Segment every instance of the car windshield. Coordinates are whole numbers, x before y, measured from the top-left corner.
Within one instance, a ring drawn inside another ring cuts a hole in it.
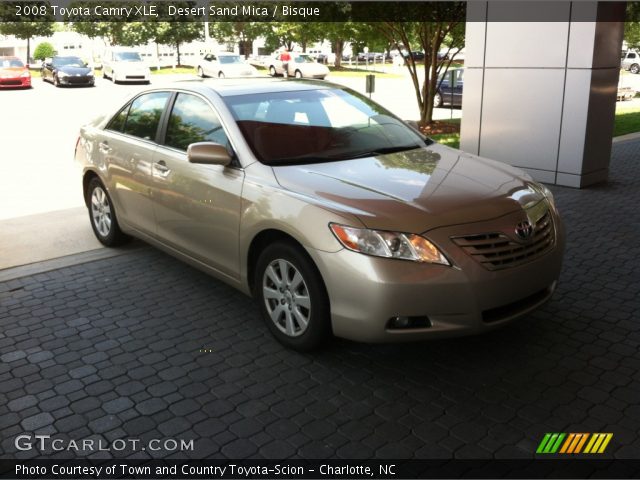
[[[241,58],[239,57],[241,56],[231,55],[226,55],[222,56],[219,56],[219,63],[224,64],[238,64],[243,63]]]
[[[256,156],[262,163],[273,166],[337,161],[391,153],[424,147],[430,142],[379,105],[354,92],[335,88],[325,89],[261,93],[222,97],[230,109],[245,139]]]
[[[302,55],[295,58],[294,61],[297,63],[315,63],[315,62],[312,57]]]
[[[114,54],[114,56],[117,61],[134,62],[141,62],[142,58],[140,57],[139,53],[135,52],[118,52]]]
[[[85,67],[85,62],[78,57],[54,57],[52,62],[54,66],[59,67],[65,66],[76,67]]]
[[[18,59],[0,59],[0,67],[3,68],[19,68],[24,67],[24,65],[22,61]]]

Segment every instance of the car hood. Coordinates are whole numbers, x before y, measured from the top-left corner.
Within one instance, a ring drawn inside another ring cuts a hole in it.
[[[537,203],[544,197],[526,174],[508,165],[474,156],[437,144],[426,148],[353,160],[303,165],[273,167],[276,177],[282,187],[299,194],[316,198],[355,215],[369,228],[419,233],[439,227],[492,219]]]
[[[0,68],[0,76],[5,77],[16,77],[20,76],[23,72],[28,70],[24,67],[7,67],[5,68]]]

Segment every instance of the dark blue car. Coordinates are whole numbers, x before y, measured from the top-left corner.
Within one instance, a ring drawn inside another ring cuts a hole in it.
[[[434,97],[434,107],[440,107],[445,105],[462,106],[463,79],[464,73],[464,69],[449,69],[446,73]],[[451,81],[453,77],[453,85]]]

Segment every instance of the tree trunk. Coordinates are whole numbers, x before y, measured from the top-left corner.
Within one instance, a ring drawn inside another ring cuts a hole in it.
[[[30,61],[30,39],[29,37],[25,40],[27,40],[27,55],[26,64],[28,68]]]
[[[336,68],[341,68],[341,64],[344,47],[344,41],[342,40],[337,40],[333,42],[332,41],[333,50],[335,54],[335,59],[334,64]]]
[[[178,42],[176,43],[177,61],[177,66],[179,66],[181,65],[180,52],[180,42]]]

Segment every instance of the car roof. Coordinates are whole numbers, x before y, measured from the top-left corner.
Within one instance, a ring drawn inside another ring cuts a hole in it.
[[[204,94],[214,92],[222,97],[238,95],[257,94],[274,92],[295,91],[305,91],[323,89],[343,89],[344,87],[326,81],[303,80],[298,79],[294,80],[267,77],[261,78],[254,77],[245,79],[197,79],[174,82],[173,86],[177,88],[189,88]]]

